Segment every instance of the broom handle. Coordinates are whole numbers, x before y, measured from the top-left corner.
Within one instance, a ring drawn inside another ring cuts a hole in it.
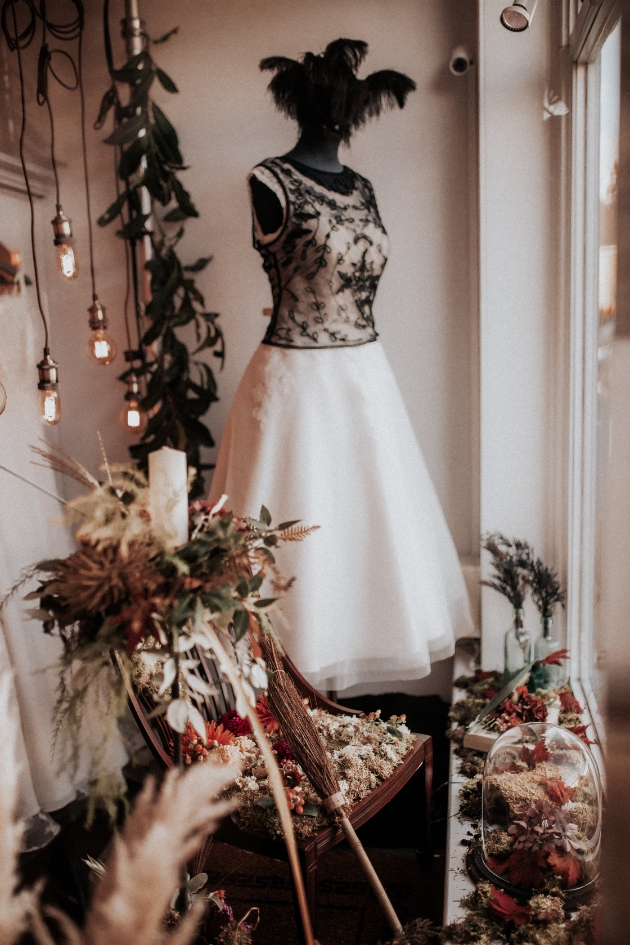
[[[282,777],[274,754],[256,711],[250,704],[235,666],[221,643],[215,630],[209,622],[204,622],[204,627],[212,639],[212,646],[219,660],[221,667],[246,709],[246,713],[265,761],[276,806],[282,827],[304,932],[305,945],[315,945],[310,915],[309,913],[292,821]]]
[[[347,816],[342,814],[340,824],[349,845],[357,857],[360,863],[376,897],[384,912],[391,930],[396,934],[402,931],[402,926],[382,884],[353,827]]]

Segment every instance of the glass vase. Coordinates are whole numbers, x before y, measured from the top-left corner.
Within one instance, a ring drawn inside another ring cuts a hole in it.
[[[523,623],[524,609],[514,608],[513,619],[511,626],[505,635],[504,642],[504,672],[503,681],[505,685],[521,671],[531,660],[531,641],[529,633],[525,629]]]
[[[541,634],[535,642],[534,651],[534,660],[541,660],[561,649],[561,644],[553,634],[553,616],[541,616]],[[552,665],[540,666],[535,665],[532,671],[532,685],[534,689],[545,689],[556,688],[561,685],[563,672],[561,666]]]

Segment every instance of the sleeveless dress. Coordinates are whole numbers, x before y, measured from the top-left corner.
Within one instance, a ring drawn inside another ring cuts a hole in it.
[[[317,688],[339,690],[361,683],[380,684],[418,679],[430,673],[430,662],[452,656],[455,638],[473,633],[468,598],[457,554],[395,379],[375,331],[372,302],[387,259],[388,243],[370,182],[347,167],[339,174],[322,173],[285,158],[270,158],[250,172],[278,196],[284,217],[279,231],[265,236],[254,215],[254,241],[270,281],[275,306],[265,338],[251,359],[235,397],[223,436],[209,498],[216,502],[224,492],[235,514],[257,517],[264,503],[277,523],[294,519],[321,527],[302,542],[280,545],[276,557],[283,574],[297,579],[282,604],[287,624],[278,627],[287,651],[298,668]]]

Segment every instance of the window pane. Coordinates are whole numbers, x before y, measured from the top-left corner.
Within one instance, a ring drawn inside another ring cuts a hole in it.
[[[591,685],[598,700],[603,694],[603,668],[602,623],[600,610],[601,570],[603,536],[601,518],[607,502],[611,433],[608,372],[615,328],[617,284],[617,176],[619,157],[621,30],[619,22],[602,47],[600,62],[599,145],[599,215],[598,338],[596,480],[596,554],[595,597]]]

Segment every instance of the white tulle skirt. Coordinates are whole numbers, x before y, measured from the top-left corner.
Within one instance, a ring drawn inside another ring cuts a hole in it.
[[[261,344],[250,361],[235,397],[221,445],[210,494],[214,502],[225,492],[235,514],[257,517],[264,503],[277,523],[295,518],[321,527],[302,542],[280,545],[276,557],[284,575],[297,578],[282,606],[288,626],[279,627],[286,649],[297,667],[317,688],[341,690],[356,684],[419,679],[430,672],[430,663],[453,654],[455,638],[473,633],[468,598],[456,551],[390,365],[379,343],[335,349],[285,349]]]

